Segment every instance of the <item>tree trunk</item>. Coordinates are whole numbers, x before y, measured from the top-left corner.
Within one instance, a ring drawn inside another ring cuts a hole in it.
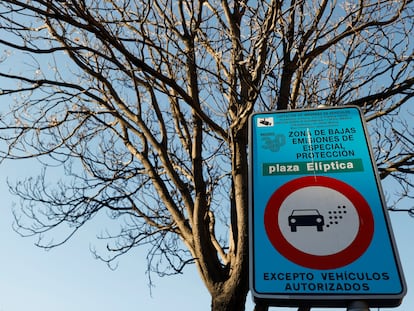
[[[212,297],[211,310],[214,311],[241,311],[245,310],[245,305],[246,301],[247,291],[242,290],[239,293],[236,289],[233,293],[223,292],[223,294]]]

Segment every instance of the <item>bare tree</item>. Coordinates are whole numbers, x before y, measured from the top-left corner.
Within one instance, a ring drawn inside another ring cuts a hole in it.
[[[162,275],[180,273],[187,264],[194,263],[212,298],[212,310],[243,310],[248,289],[247,184],[247,126],[249,116],[255,111],[314,107],[320,104],[336,106],[353,104],[362,108],[370,125],[377,162],[382,177],[395,180],[402,191],[390,197],[391,208],[398,209],[399,200],[413,198],[414,132],[409,120],[413,110],[408,106],[414,94],[413,51],[412,33],[414,8],[411,1],[358,1],[270,0],[264,1],[190,0],[2,0],[0,4],[1,96],[13,96],[14,104],[2,111],[0,137],[7,146],[0,155],[4,159],[38,158],[45,165],[41,175],[11,185],[12,191],[23,199],[21,209],[15,213],[20,234],[39,237],[38,246],[49,248],[62,244],[95,215],[107,211],[119,226],[117,231],[108,229],[108,262],[140,245],[150,245],[148,257],[150,269]],[[61,166],[65,175],[59,182],[47,174]],[[58,239],[64,228],[67,234]]]

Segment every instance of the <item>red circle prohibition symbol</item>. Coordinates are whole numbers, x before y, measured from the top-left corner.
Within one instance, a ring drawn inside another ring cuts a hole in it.
[[[269,240],[278,252],[290,261],[307,268],[318,269],[322,270],[340,268],[353,262],[361,256],[367,249],[371,242],[374,231],[374,222],[371,210],[367,202],[359,192],[349,185],[343,182],[333,178],[322,176],[307,176],[295,179],[288,182],[274,192],[267,203],[264,215],[264,224]],[[286,240],[279,226],[278,220],[278,216],[280,208],[287,197],[294,192],[300,189],[312,186],[318,186],[332,189],[340,193],[350,200],[357,212],[359,221],[359,227],[356,235],[353,241],[344,249],[336,253],[327,255],[316,255],[306,253],[298,249]]]

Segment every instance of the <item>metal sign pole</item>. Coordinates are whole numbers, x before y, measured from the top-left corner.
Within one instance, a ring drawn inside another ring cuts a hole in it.
[[[368,304],[364,301],[352,301],[347,308],[347,311],[370,311]]]

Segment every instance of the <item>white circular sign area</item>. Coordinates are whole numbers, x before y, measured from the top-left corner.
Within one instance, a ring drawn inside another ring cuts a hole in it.
[[[359,217],[356,208],[349,199],[339,192],[330,188],[318,186],[311,186],[294,191],[282,203],[278,215],[278,224],[284,238],[293,246],[299,250],[309,254],[322,256],[335,254],[343,250],[353,242],[359,230]]]
[[[266,232],[273,246],[285,257],[295,263],[305,267],[317,269],[330,269],[342,267],[354,261],[364,253],[371,242],[374,230],[374,222],[371,210],[368,204],[361,194],[349,185],[336,179],[323,176],[307,176],[292,180],[276,190],[269,200],[265,212],[264,220]]]

